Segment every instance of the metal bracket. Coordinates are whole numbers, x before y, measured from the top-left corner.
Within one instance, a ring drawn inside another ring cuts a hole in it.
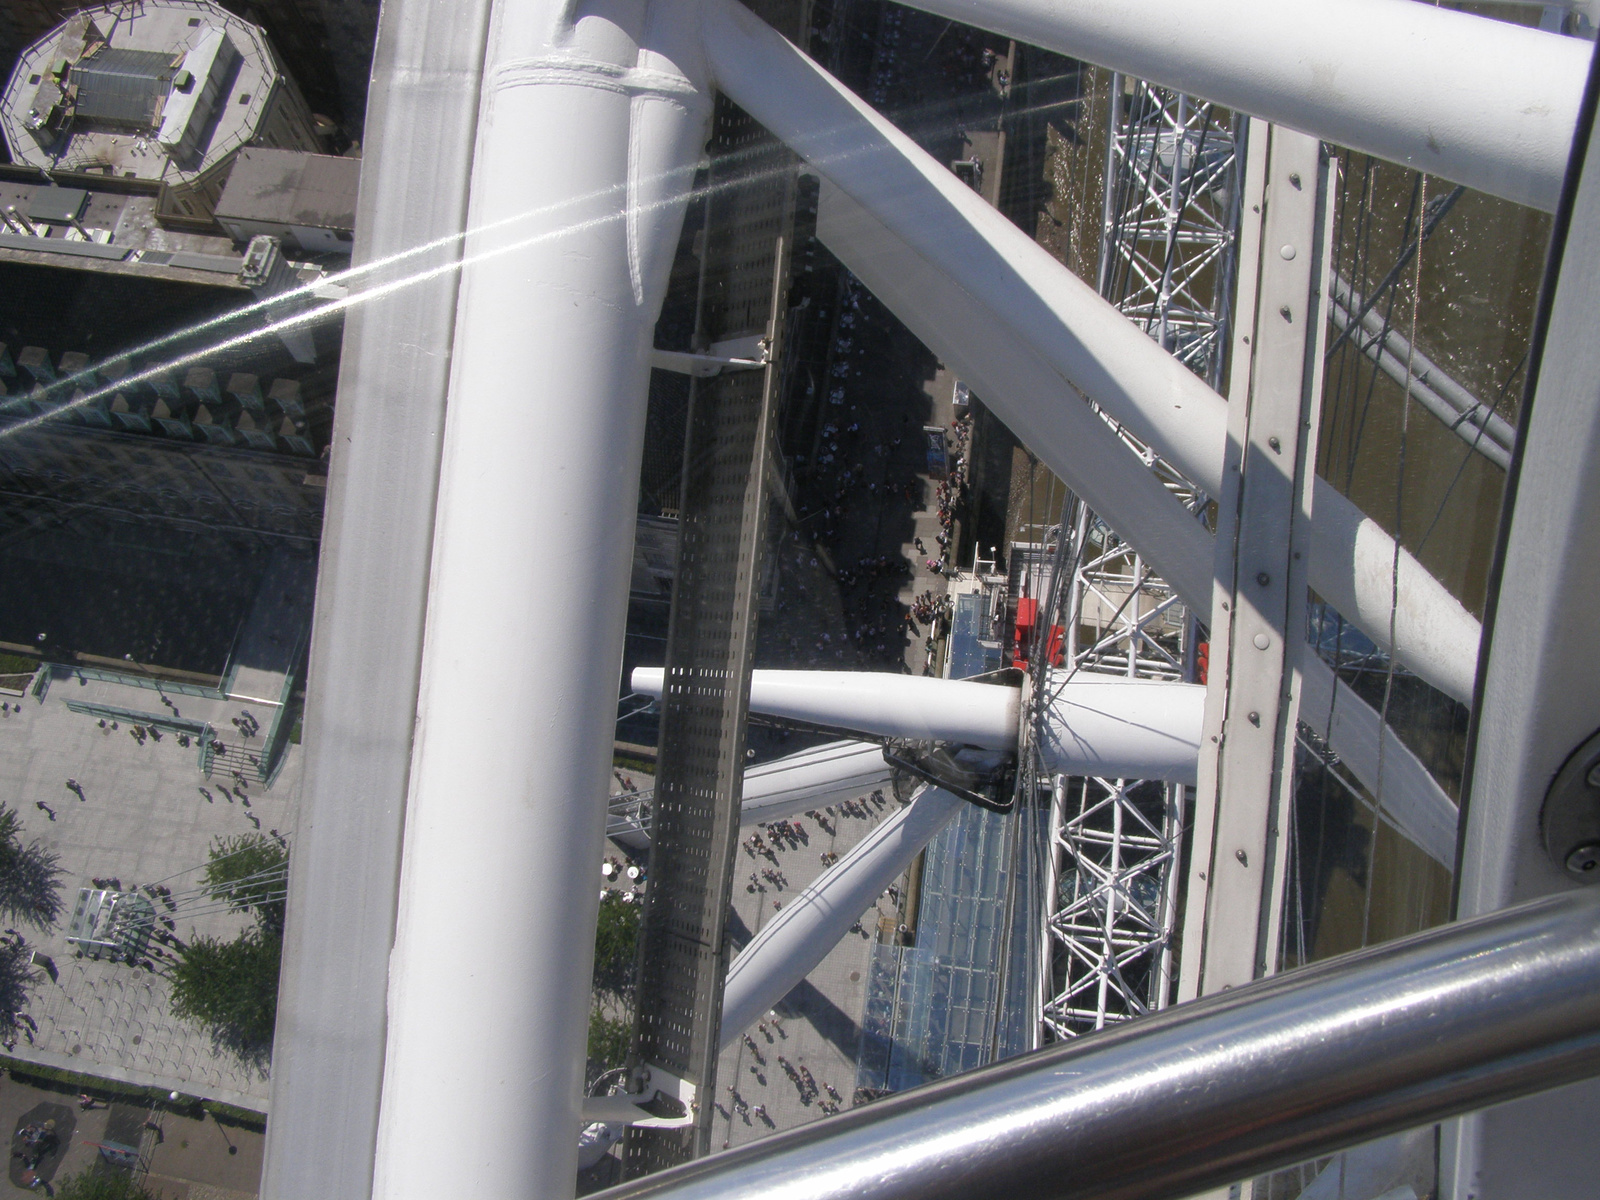
[[[696,1085],[659,1066],[646,1064],[635,1072],[634,1081],[649,1098],[647,1102],[669,1111],[649,1113],[630,1122],[637,1127],[665,1129],[688,1128],[695,1125],[698,1108]]]
[[[769,338],[759,335],[714,343],[707,353],[689,353],[656,349],[652,351],[652,364],[654,368],[706,379],[726,371],[759,369],[769,365],[771,349]]]
[[[1548,789],[1541,812],[1540,824],[1546,850],[1555,866],[1573,880],[1588,883],[1600,883],[1600,731],[1597,731],[1576,749],[1563,765]]]
[[[958,750],[953,753],[944,745],[890,740],[883,747],[883,757],[887,763],[978,807],[1001,813],[1011,812],[1016,800],[1013,784],[1016,772],[1016,758],[1007,754],[998,764],[962,762],[960,758],[968,752]],[[996,794],[991,796],[979,789],[992,789]],[[995,757],[991,751],[985,758]],[[977,764],[979,770],[970,769]]]

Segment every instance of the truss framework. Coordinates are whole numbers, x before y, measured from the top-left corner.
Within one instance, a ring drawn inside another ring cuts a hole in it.
[[[1046,926],[1056,950],[1050,996],[1043,1006],[1043,1025],[1057,1040],[1076,1036],[1161,1006],[1169,976],[1179,824],[1170,819],[1173,803],[1164,785],[1095,778],[1057,779],[1051,833],[1053,911]]]
[[[1244,123],[1224,109],[1120,75],[1113,77],[1104,187],[1104,223],[1098,287],[1102,294],[1197,375],[1221,390],[1234,289]],[[1127,780],[1058,778],[1053,781],[1044,936],[1047,970],[1041,972],[1040,1025],[1043,1040],[1071,1038],[1165,1006],[1170,992],[1182,830],[1188,791],[1184,786]],[[1196,623],[1172,590],[1106,522],[1079,504],[1071,528],[1072,582],[1059,596],[1071,670],[1162,680],[1203,678]],[[1118,434],[1197,516],[1204,520],[1208,497],[1114,421]]]
[[[1243,125],[1228,110],[1116,74],[1113,78],[1105,183],[1105,219],[1098,290],[1109,300],[1213,388],[1219,387],[1227,348],[1233,282]]]

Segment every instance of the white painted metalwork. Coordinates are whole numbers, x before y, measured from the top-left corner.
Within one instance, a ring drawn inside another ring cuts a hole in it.
[[[1141,81],[1112,74],[1105,184],[1105,216],[1097,286],[1099,293],[1200,379],[1219,388],[1227,348],[1240,194],[1235,114],[1209,103]]]
[[[809,809],[825,808],[842,800],[857,798],[892,782],[893,770],[884,759],[880,744],[839,740],[749,768],[744,775],[740,822],[746,825],[792,817]]]
[[[386,1037],[387,972],[393,939],[404,810],[415,728],[434,511],[468,191],[489,0],[461,0],[444,8],[428,0],[391,0],[384,6],[368,106],[353,260],[359,284],[384,290],[383,302],[353,306],[346,317],[326,504],[305,710],[304,774],[294,839],[272,1071],[271,1119],[266,1139],[260,1194],[272,1200],[317,1196],[365,1198],[371,1186]]]
[[[691,181],[708,129],[710,98],[699,59],[696,4],[660,0],[603,18],[552,2],[497,4],[486,59],[444,440],[415,740],[388,995],[388,1032],[373,1191],[387,1200],[461,1193],[491,1197],[570,1195],[576,1170],[592,939],[599,897],[592,878],[601,843],[627,597],[652,338]],[[488,637],[503,668],[491,703],[476,668]],[[516,893],[515,936],[490,917],[511,892]],[[470,1114],[440,1143],[441,1114]]]
[[[1405,0],[1208,0],[1203,4],[1153,0],[914,0],[913,6],[1217,102],[1245,113],[1547,211],[1556,207],[1588,68],[1589,47],[1575,39]]]
[[[1516,432],[1509,422],[1476,397],[1413,346],[1400,332],[1389,327],[1375,311],[1367,311],[1356,324],[1360,332],[1351,340],[1392,379],[1408,389],[1412,397],[1476,451],[1503,469],[1508,468]],[[1336,327],[1343,331],[1350,327],[1352,314],[1363,310],[1363,299],[1338,277],[1332,281],[1329,315]]]
[[[1012,687],[875,672],[778,670],[760,670],[752,672],[749,711],[823,727],[850,730],[883,737],[930,740],[1013,751],[1017,742],[1020,694]],[[633,690],[643,695],[660,696],[665,672],[660,668],[636,668],[630,677]]]
[[[1015,687],[885,673],[757,670],[752,673],[749,709],[755,713],[888,738],[908,738],[1016,752],[1022,715],[1021,694]],[[1087,676],[1049,678],[1043,704],[1045,715],[1038,748],[1047,773],[1120,775],[1193,782],[1199,743],[1204,688],[1180,683]],[[658,695],[662,686],[662,671],[656,668],[638,668],[630,684],[640,694]]]
[[[1220,385],[1232,309],[1241,180],[1237,117],[1183,95],[1113,74],[1104,185],[1105,210],[1098,282],[1100,293],[1212,388]],[[1050,873],[1043,914],[1047,948],[1040,1016],[1046,1038],[1070,1038],[1165,1006],[1170,995],[1183,821],[1189,808],[1186,787],[1114,778],[1056,778],[1052,794]],[[1149,679],[1192,679],[1195,665],[1194,627],[1178,594],[1103,520],[1079,504],[1071,533],[1075,569],[1064,601],[1070,660],[1078,670]],[[1205,494],[1120,427],[1118,431],[1192,513],[1205,505]]]
[[[748,768],[744,775],[740,819],[745,826],[778,820],[861,796],[892,784],[893,772],[878,743],[844,740],[810,748]],[[607,837],[642,850],[648,847],[654,790],[613,794],[608,805]]]
[[[1054,782],[1050,849],[1052,870],[1044,924],[1051,949],[1041,1016],[1046,1035],[1057,1040],[1077,1036],[1164,1007],[1169,992],[1184,789],[1119,779],[1058,777]]]
[[[1188,873],[1179,1000],[1234,987],[1275,970],[1285,873],[1287,815],[1292,799],[1301,684],[1291,646],[1305,644],[1308,542],[1322,386],[1327,254],[1331,225],[1327,164],[1318,141],[1253,119],[1243,193],[1248,213],[1241,226],[1240,317],[1230,365],[1228,467],[1218,505],[1215,579],[1208,623],[1214,647]]]
[[[1186,677],[1187,609],[1173,588],[1145,563],[1141,555],[1100,518],[1081,506],[1074,537],[1076,567],[1067,599],[1073,662],[1080,671],[1142,679],[1180,681]]]
[[[823,190],[818,236],[931,348],[964,379],[1052,471],[1137,545],[1178,590],[1196,602],[1209,595],[1210,549],[1206,535],[1155,479],[1145,482],[1108,448],[1116,442],[1086,399],[1210,495],[1220,489],[1227,403],[1037,244],[901,133],[741,8],[726,21],[739,32],[711,46],[719,72],[736,63],[737,74],[721,82],[734,98],[793,145],[838,191]],[[1311,585],[1382,648],[1397,646],[1408,665],[1436,687],[1463,701],[1470,697],[1480,629],[1472,615],[1411,556],[1337,491],[1319,480],[1313,507]],[[1399,604],[1390,582],[1397,565]]]
[[[373,1190],[385,1197],[570,1195],[574,1166],[595,890],[590,872],[600,837],[627,580],[643,421],[650,342],[692,175],[706,138],[712,81],[828,177],[842,217],[822,221],[830,245],[1097,511],[1107,516],[1190,604],[1209,596],[1213,545],[1181,501],[1101,416],[1211,494],[1223,478],[1226,419],[1223,401],[916,146],[734,0],[662,0],[622,7],[497,2],[486,55],[455,331],[409,780],[386,755],[382,803],[405,815]],[[1202,9],[1161,0],[1088,0],[1068,6],[1033,0],[933,0],[928,5],[1022,36],[1544,207],[1554,205],[1588,53],[1576,43],[1398,0],[1217,0]],[[1478,625],[1420,565],[1330,488],[1316,490],[1311,585],[1424,678],[1459,699],[1471,695]],[[1122,681],[1062,687],[1106,732],[1046,760],[1057,771],[1111,766],[1163,774],[1195,740],[1175,710],[1193,702],[1181,685]],[[799,690],[801,710],[836,717],[841,696],[862,730],[1016,745],[1017,694],[983,684],[930,705],[899,685],[830,692],[812,682]],[[1391,807],[1424,830],[1439,812],[1432,780],[1352,696],[1328,736],[1358,775],[1380,757]],[[1331,672],[1300,648],[1307,706],[1336,695]],[[490,705],[476,669],[488,636],[507,671]],[[516,938],[485,918],[513,884],[520,898]],[[1133,841],[1123,841],[1103,895],[1127,897]],[[367,962],[387,929],[385,909],[364,928]],[[441,1153],[439,1114],[468,1112]],[[810,951],[826,937],[796,918],[795,938]],[[385,501],[382,472],[367,471],[369,505]],[[1187,154],[1182,115],[1174,125],[1174,161]],[[349,1158],[359,1164],[371,1143],[358,1127]],[[1128,804],[1100,806],[1126,827]],[[1164,831],[1149,858],[1170,852]],[[396,694],[411,695],[402,663]]]
[[[1553,233],[1560,257],[1547,272],[1544,286],[1551,305],[1534,334],[1535,384],[1511,476],[1515,488],[1502,531],[1500,576],[1489,619],[1490,639],[1470,777],[1467,781],[1457,915],[1466,918],[1597,883],[1600,842],[1595,842],[1596,776],[1591,738],[1600,726],[1600,641],[1587,617],[1589,601],[1600,592],[1600,343],[1594,336],[1594,317],[1600,298],[1600,159],[1591,130],[1586,133],[1572,208]],[[1593,1115],[1600,1107],[1600,1079],[1466,1117],[1442,1138],[1440,1195],[1458,1200],[1481,1196],[1566,1200],[1591,1194],[1600,1175],[1600,1139],[1595,1138]],[[1589,816],[1587,833],[1557,842],[1553,782],[1565,767],[1577,776],[1579,812]]]
[[[721,1034],[723,1045],[734,1041],[800,982],[838,943],[895,879],[905,872],[929,841],[955,817],[967,802],[937,788],[923,788],[908,806],[889,816],[816,881],[784,905],[730,965],[724,995]]]

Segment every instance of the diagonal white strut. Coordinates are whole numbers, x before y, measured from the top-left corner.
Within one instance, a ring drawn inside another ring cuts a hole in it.
[[[909,805],[888,817],[822,876],[784,906],[731,963],[726,979],[720,1037],[723,1046],[732,1042],[811,972],[899,875],[905,871],[931,839],[959,813],[966,802],[943,790],[923,787]]]
[[[928,342],[936,352],[985,367],[975,381],[1007,371],[1002,359],[1015,358],[1028,382],[980,395],[1042,460],[1076,490],[1077,459],[1096,456],[1107,439],[1078,440],[1090,414],[1075,398],[1094,402],[1209,494],[1220,491],[1227,402],[912,141],[734,0],[707,0],[722,16],[708,26],[707,48],[721,88],[794,149],[863,211],[820,221],[825,241],[873,289],[901,290],[908,303],[885,300],[919,334],[917,310],[927,306],[953,326],[950,339]],[[1340,494],[1319,479],[1313,509],[1311,585],[1379,646],[1392,651],[1427,681],[1462,702],[1470,701],[1479,634],[1478,623],[1432,575]],[[1126,521],[1096,493],[1137,484],[1127,455],[1084,467],[1105,482],[1080,493],[1189,596],[1210,594],[1192,586],[1210,567],[1210,551],[1163,562],[1176,534],[1147,520]],[[1168,522],[1185,520],[1174,501]]]

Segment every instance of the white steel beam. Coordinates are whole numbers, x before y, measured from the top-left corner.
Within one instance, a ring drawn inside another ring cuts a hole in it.
[[[909,805],[888,817],[831,868],[773,916],[730,965],[724,994],[721,1033],[722,1045],[730,1044],[812,971],[898,876],[905,872],[929,841],[958,814],[966,802],[937,788],[923,788]]]
[[[381,300],[353,305],[346,314],[321,551],[304,723],[304,769],[291,870],[272,1068],[271,1110],[260,1193],[270,1200],[322,1195],[362,1200],[370,1193],[384,1059],[386,974],[393,938],[404,807],[411,761],[440,451],[457,296],[455,265],[461,257],[489,0],[444,4],[431,0],[390,0],[382,10],[375,50],[352,262],[364,285],[386,293]]]
[[[1202,685],[1115,677],[1087,672],[1061,671],[1050,674],[1045,685],[1050,691],[1044,729],[1038,749],[1045,774],[1152,780],[1193,785],[1196,779],[1206,689]]]
[[[1323,303],[1329,221],[1327,169],[1315,138],[1251,121],[1240,242],[1239,312],[1230,377],[1228,468],[1218,507],[1214,600],[1209,623],[1213,644],[1194,840],[1188,876],[1179,1000],[1219,991],[1275,971],[1284,876],[1286,813],[1292,797],[1301,690],[1291,645],[1304,642],[1306,574],[1304,562],[1322,385]]]
[[[1508,467],[1516,433],[1511,424],[1474,396],[1418,350],[1376,312],[1370,310],[1356,324],[1351,341],[1389,377],[1475,451],[1503,470]],[[1351,293],[1341,280],[1332,281],[1332,301],[1328,310],[1336,329],[1350,330],[1352,311],[1360,311],[1361,299]]]
[[[825,807],[842,800],[858,797],[891,784],[894,770],[884,758],[880,744],[845,740],[826,744],[748,768],[744,775],[741,808],[741,824],[746,825],[786,818],[810,809]]]
[[[574,1185],[597,892],[591,874],[601,850],[623,637],[652,338],[690,184],[709,128],[710,98],[699,64],[696,4],[671,0],[615,7],[497,2],[486,60],[446,424],[396,934],[389,979],[389,1029],[373,1191],[389,1200],[463,1194],[490,1197],[570,1197]],[[480,668],[487,648],[501,667],[491,700]]]
[[[1404,0],[1206,0],[910,0],[911,6],[1182,91],[1329,141],[1546,211],[1557,205],[1588,66],[1591,47],[1577,39]]]
[[[831,184],[823,180],[818,235],[901,321],[1002,415],[1014,432],[1050,469],[1133,544],[1190,607],[1203,612],[1210,593],[1212,538],[1152,472],[1126,472],[1128,449],[1088,405],[1074,404],[1062,380],[988,311]],[[1441,864],[1454,863],[1456,808],[1415,756],[1308,646],[1296,649],[1305,689],[1304,717],[1370,791],[1382,787],[1392,803],[1385,814]],[[1058,397],[1053,406],[1006,403],[1013,397]],[[1462,608],[1452,597],[1445,609],[1448,622],[1457,626]]]
[[[823,241],[899,318],[965,380],[1049,468],[1137,547],[1188,601],[1209,593],[1210,545],[1203,528],[1155,476],[1130,469],[1128,448],[1082,398],[1093,400],[1206,491],[1220,489],[1227,403],[1033,242],[1025,239],[983,269],[1000,272],[1021,264],[1054,278],[1050,286],[1075,293],[1075,308],[1092,318],[1095,331],[1074,342],[1077,357],[1138,356],[1150,369],[1117,406],[1073,383],[1072,366],[1050,361],[1034,340],[1041,326],[1009,324],[973,295],[975,289],[956,263],[933,263],[838,188],[824,181],[817,228]],[[1464,702],[1471,697],[1479,629],[1475,618],[1403,548],[1396,560],[1392,538],[1325,482],[1315,481],[1311,580],[1317,591],[1380,646],[1398,645],[1398,656],[1435,687]],[[1399,604],[1390,638],[1391,567],[1399,571]],[[1123,421],[1137,401],[1164,423]],[[1071,339],[1061,313],[1037,316]],[[1216,462],[1198,456],[1202,443],[1217,447]],[[1193,430],[1215,426],[1216,438],[1195,438]]]
[[[1600,310],[1600,156],[1591,130],[1585,129],[1573,206],[1551,233],[1560,271],[1544,285],[1551,306],[1535,328],[1530,370],[1535,389],[1523,416],[1523,439],[1510,470],[1510,491],[1490,598],[1489,637],[1481,705],[1474,720],[1456,917],[1466,919],[1538,897],[1599,884],[1600,868],[1583,869],[1600,856],[1594,823],[1585,836],[1554,837],[1563,820],[1545,821],[1547,794],[1564,769],[1575,775],[1577,813],[1600,814],[1593,747],[1581,750],[1600,727],[1600,644],[1589,603],[1600,591],[1600,340],[1595,337],[1595,313]],[[1600,1159],[1594,1116],[1600,1109],[1600,1081],[1588,1081],[1480,1112],[1447,1127],[1440,1154],[1442,1197],[1504,1197],[1508,1200],[1574,1200],[1594,1194]]]
[[[876,672],[761,670],[752,673],[749,707],[752,712],[881,737],[932,740],[1013,752],[1018,747],[1021,716],[1021,691],[1007,686]],[[1064,673],[1047,683],[1049,712],[1039,750],[1047,772],[1193,782],[1205,688],[1196,685]],[[646,696],[661,694],[661,668],[636,668],[631,677],[631,689]]]
[[[759,669],[752,672],[749,705],[750,712],[885,737],[945,741],[997,750],[1016,749],[1020,716],[1020,693],[1015,687],[877,672],[782,670]],[[660,696],[663,688],[663,669],[641,667],[632,671],[631,688],[641,695]]]
[[[1017,374],[1045,369],[1036,386],[979,394],[1046,464],[1136,543],[1175,585],[1209,576],[1209,553],[1194,561],[1161,563],[1162,552],[1180,557],[1174,538],[1162,549],[1148,544],[1157,528],[1123,522],[1101,495],[1120,486],[1136,488],[1137,473],[1120,466],[1122,458],[1074,471],[1065,459],[1097,457],[1099,439],[1078,435],[1087,424],[1074,397],[1096,404],[1207,493],[1220,491],[1227,402],[933,158],[735,0],[705,0],[719,16],[708,22],[707,50],[720,87],[868,214],[872,225],[847,212],[838,223],[819,217],[819,233],[854,271],[859,257],[874,259],[878,270],[858,274],[876,291],[890,274],[916,303],[943,310],[928,322],[946,324],[959,313],[958,359],[980,359],[995,368],[985,374],[1004,378],[1014,372],[994,360],[1015,360]],[[1470,700],[1479,632],[1477,621],[1446,589],[1404,550],[1396,558],[1392,539],[1332,487],[1317,481],[1309,582],[1323,597],[1378,644],[1453,698]],[[1107,477],[1103,486],[1079,489],[1079,474]],[[1399,603],[1391,619],[1393,570],[1399,574]],[[921,332],[913,313],[896,309],[914,332]],[[1174,504],[1172,522],[1187,520]],[[943,357],[946,346],[928,342]]]

